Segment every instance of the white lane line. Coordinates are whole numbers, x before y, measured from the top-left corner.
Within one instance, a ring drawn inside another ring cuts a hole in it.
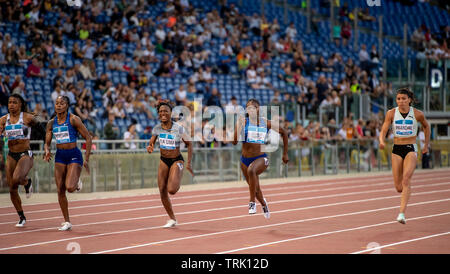
[[[349,254],[359,254],[372,251],[379,250],[383,248],[404,244],[412,242],[424,240],[436,237],[447,236],[445,235],[450,235],[450,232],[443,232],[445,233],[440,233],[426,236],[412,239],[393,243],[375,247],[351,253]]]
[[[265,185],[264,187],[266,192],[274,190],[305,188],[319,186],[360,183],[364,184],[376,181],[388,180],[393,185],[392,175],[384,175],[377,177],[368,179],[364,177],[339,178],[332,182],[327,182],[333,179],[315,180],[313,179],[307,182],[296,182],[282,183],[285,184],[291,184],[294,186],[276,187],[270,187],[276,184]],[[92,205],[70,207],[72,209],[76,209],[94,207],[109,206],[147,202],[160,202],[160,197],[154,199],[107,203],[100,203]],[[184,196],[173,197],[172,202],[181,199],[186,199],[202,197],[207,197],[243,193],[247,193],[249,190],[241,191],[219,192],[224,189],[217,189],[219,193],[203,194]],[[159,194],[146,194],[138,196],[124,196],[118,197],[98,198],[69,201],[73,203],[98,200],[122,198],[142,198],[142,196],[154,196]],[[436,173],[419,173],[413,177],[413,183],[416,181],[420,181],[428,179],[432,179],[427,175],[432,174],[435,179]],[[32,213],[54,211],[60,211],[59,207],[50,209],[29,211],[27,213]],[[23,206],[48,205],[58,205],[55,201],[54,203],[44,203],[28,204]],[[17,213],[2,213],[0,216],[14,215]],[[234,189],[245,188],[240,186],[238,187],[234,187]],[[0,207],[1,208],[11,208],[11,206]],[[305,185],[302,183],[308,183],[313,182],[309,185]],[[415,180],[419,177],[424,179]],[[437,172],[440,173],[449,173],[447,172]],[[323,181],[328,183],[319,183]],[[232,187],[225,189],[233,189]],[[191,192],[190,190],[185,193]]]
[[[355,192],[349,192],[337,194],[330,195],[316,196],[305,197],[293,199],[276,201],[271,201],[270,204],[287,203],[309,200],[328,198],[333,198],[345,196],[354,195],[376,193],[380,192],[391,191],[391,189],[379,189],[375,190]],[[162,206],[155,206],[153,207],[137,208],[121,210],[103,212],[99,212],[75,215],[71,216],[72,218],[79,217],[115,213],[120,213],[133,211],[140,210],[145,210],[159,208]],[[177,215],[189,214],[194,213],[199,213],[222,210],[241,208],[246,206],[241,205],[237,206],[217,208],[210,208],[205,210],[201,210],[177,213]],[[41,231],[50,229],[54,229],[54,227],[47,228],[43,228],[39,229],[5,233],[1,233],[0,236],[12,235],[17,234]],[[415,188],[431,187],[436,186],[449,185],[450,182],[444,182],[446,183],[441,183],[421,185],[417,185]],[[33,222],[53,219],[60,219],[60,216],[55,216],[55,217],[36,219],[37,220],[32,220]],[[429,194],[446,192],[450,190],[435,190],[437,191],[423,192]],[[142,218],[151,218],[162,217],[166,216],[164,213],[159,215],[147,216]],[[199,204],[204,203],[203,201],[199,202],[182,204],[175,205],[178,206],[183,206],[195,204]],[[239,199],[243,199],[247,197],[242,197],[240,198],[235,198],[225,199],[225,201],[229,201]],[[13,224],[17,222],[7,222],[5,223],[0,223],[1,224]],[[90,224],[99,224],[97,222]],[[284,194],[276,194],[279,195],[286,195]],[[290,192],[289,195],[294,193]],[[390,196],[393,197],[399,197],[397,196]],[[130,219],[136,219],[135,217]],[[143,217],[138,217],[139,219]]]
[[[221,254],[234,253],[240,251],[258,248],[275,244],[283,243],[287,242],[296,241],[309,238],[317,237],[334,234],[351,231],[359,230],[381,226],[391,224],[396,224],[398,221],[391,221],[369,225],[361,226],[352,228],[337,230],[321,233],[305,236],[293,238],[261,244],[248,247],[219,252],[214,254]],[[445,212],[443,213],[423,216],[412,218],[408,218],[408,222],[411,221],[442,216],[450,215],[450,212]],[[368,249],[364,251],[369,251]]]
[[[396,196],[380,197],[374,198],[333,203],[311,206],[299,208],[288,209],[276,211],[271,211],[271,215],[275,214],[306,210],[325,207],[343,205],[366,202],[370,202],[374,201],[398,198],[398,195],[394,195]],[[73,227],[78,227],[94,225],[102,225],[107,223],[111,223],[131,221],[148,219],[162,217],[166,217],[166,214],[156,215],[130,218],[122,219],[116,219],[104,221],[73,225]],[[208,212],[232,209],[244,207],[247,206],[233,206],[231,207],[226,207],[211,209],[206,209],[194,211],[189,211],[178,213],[176,215],[185,215]],[[3,233],[0,236],[6,236],[40,231],[51,230],[58,228],[59,227],[48,227],[39,229],[22,231]],[[248,217],[246,213],[245,215],[241,215],[226,217],[215,219],[209,219],[192,222],[190,223],[198,223],[225,220],[237,218]],[[423,192],[418,193],[415,195],[426,195],[430,194],[446,192],[450,192],[450,188],[449,190],[442,190]],[[299,199],[294,200],[290,200],[278,201],[279,202],[293,202]]]
[[[286,222],[267,225],[250,227],[218,232],[185,237],[166,240],[161,241],[142,244],[120,248],[95,252],[90,254],[99,254],[108,253],[138,248],[159,244],[191,239],[213,236],[217,235],[244,231],[271,227],[311,221],[342,217],[373,212],[398,208],[398,206],[394,206],[396,207],[391,207],[375,209],[363,211],[341,214],[329,216],[306,219]],[[300,237],[299,238],[304,238],[315,237],[329,234],[338,233],[346,230],[340,230],[324,233],[316,234],[308,236]],[[445,202],[450,201],[450,199],[445,199],[443,200],[430,201],[412,204],[411,205],[420,205],[437,202]],[[359,229],[369,227],[382,225],[387,224],[396,223],[396,221],[388,222],[371,225],[367,226],[359,227]],[[433,217],[450,214],[450,211],[445,213],[437,214],[425,216],[426,217]],[[287,240],[286,240],[263,244],[265,245],[269,245],[280,242],[289,241]],[[254,248],[255,247],[247,247],[240,249],[236,250],[236,251]],[[227,253],[230,251],[225,251],[217,254]],[[414,220],[412,217],[408,220]],[[356,230],[354,228],[347,230]],[[294,240],[299,239],[297,238],[289,240]]]
[[[224,231],[213,233],[206,234],[202,234],[195,236],[190,236],[193,238],[205,237],[215,235],[248,230],[255,229],[270,227],[303,222],[310,221],[333,218],[373,212],[394,209],[398,208],[398,205],[395,206],[349,213],[321,217],[309,219],[305,219],[292,221],[273,224],[260,226],[251,227],[234,230]],[[50,244],[74,240],[87,239],[105,236],[113,235],[157,229],[161,229],[161,225],[156,227],[148,227],[137,229],[102,233],[84,236],[72,237],[55,240],[48,241],[9,247],[1,248],[0,247],[0,251],[3,251],[30,247]],[[210,222],[215,221],[222,221],[222,220],[239,218],[248,217],[247,213],[246,215],[236,216],[214,219],[196,221],[178,224],[178,226]],[[409,206],[413,206],[441,202],[445,202],[450,200],[450,199],[443,199],[410,204]],[[189,239],[190,237],[185,238],[173,239],[167,241],[172,243],[172,241]],[[127,247],[120,249],[122,250],[140,247],[140,246]],[[156,243],[150,243],[143,246],[152,245]],[[297,209],[292,209],[291,211],[299,210]],[[111,252],[109,251],[102,251],[105,252]],[[382,197],[377,199],[383,199]]]
[[[307,193],[332,190],[344,189],[348,189],[362,187],[370,187],[378,185],[392,185],[392,182],[385,182],[378,184],[371,184],[369,185],[365,184],[354,186],[337,187],[325,189],[317,189],[301,191],[290,191],[290,193],[282,194],[284,193],[270,193],[273,189],[265,190],[266,196],[271,197],[269,196],[285,195],[301,193]],[[149,202],[155,201],[160,202],[160,198],[157,199],[149,200],[131,201],[112,203],[70,207],[70,210],[79,209],[99,207],[106,206],[112,206],[128,204],[144,203]],[[222,195],[234,194],[243,193],[248,193],[248,189],[247,191],[234,192],[224,193],[220,193],[212,195],[195,195],[187,197],[182,197],[176,198],[175,196],[172,200],[173,206],[176,206],[176,202],[180,199],[190,198],[207,197]],[[51,212],[55,211],[60,212],[60,208],[53,208],[55,209],[50,209],[31,211],[26,211],[27,216],[30,214],[36,213]],[[214,202],[227,201],[235,198],[224,198],[226,199],[208,200],[202,201],[197,203],[203,203]],[[425,178],[421,179],[417,179],[413,182],[418,182],[429,181],[431,178]],[[287,189],[291,190],[295,188],[301,187],[302,186],[288,188],[286,187],[277,188],[276,190],[283,190]],[[363,183],[382,181],[382,179],[367,180]],[[4,214],[0,214],[0,216],[16,215],[18,213],[6,213]],[[145,207],[144,209],[154,208],[158,208],[161,206],[158,204],[157,206],[149,207]],[[316,185],[318,187],[333,184],[331,183],[324,184],[320,184]],[[0,225],[7,224],[16,223],[16,221],[12,222],[8,222],[0,223]],[[195,204],[195,201],[190,203],[184,203],[179,205],[186,205]],[[116,212],[114,211],[104,211],[107,212]],[[53,219],[58,217],[50,217]]]

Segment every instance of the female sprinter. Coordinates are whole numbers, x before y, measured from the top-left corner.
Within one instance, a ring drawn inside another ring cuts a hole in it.
[[[168,102],[162,101],[157,107],[160,123],[153,128],[152,135],[147,148],[148,153],[152,153],[154,149],[154,145],[157,139],[159,139],[161,157],[158,171],[158,186],[162,203],[166,211],[170,218],[167,223],[162,227],[167,228],[174,227],[177,223],[172,207],[170,199],[168,194],[175,195],[180,187],[180,183],[182,176],[184,160],[180,152],[180,143],[181,139],[186,145],[188,150],[188,158],[186,168],[193,176],[193,172],[191,167],[192,151],[192,145],[183,127],[172,121],[171,117],[172,111],[172,107]]]
[[[71,193],[75,191],[80,191],[82,186],[79,179],[83,165],[89,174],[89,165],[88,165],[92,141],[91,136],[79,117],[68,112],[70,99],[66,96],[58,96],[55,102],[55,110],[56,116],[47,123],[46,135],[44,149],[45,150],[44,159],[48,162],[52,156],[50,148],[53,135],[56,140],[56,145],[57,149],[55,157],[55,164],[54,175],[58,193],[58,199],[63,216],[65,220],[59,230],[63,231],[69,230],[73,227],[69,220],[68,201],[66,195],[66,190]],[[84,161],[81,152],[76,143],[78,132],[86,141],[86,149]]]
[[[240,134],[244,127],[244,137],[242,149],[241,164],[241,169],[249,186],[250,197],[249,206],[249,214],[256,214],[256,209],[255,196],[262,206],[265,218],[270,218],[270,213],[266,199],[263,196],[259,182],[259,176],[269,165],[267,154],[261,151],[261,147],[265,142],[266,136],[268,132],[272,127],[271,123],[272,122],[259,117],[259,102],[255,99],[250,99],[246,105],[247,118],[236,126],[234,136],[233,144],[236,145],[238,141],[238,133]],[[285,164],[288,162],[288,140],[287,131],[283,128],[279,126],[278,132],[280,133],[283,140],[283,154],[282,159]]]
[[[401,195],[400,212],[397,218],[398,222],[405,224],[406,220],[404,215],[411,192],[411,188],[410,184],[411,178],[416,167],[417,155],[417,148],[416,141],[418,122],[422,124],[425,134],[425,146],[421,153],[427,153],[430,139],[430,129],[429,124],[425,118],[424,113],[410,106],[414,101],[414,93],[407,88],[401,88],[397,90],[396,99],[398,107],[388,111],[379,136],[379,145],[380,149],[384,149],[385,145],[385,137],[391,124],[394,135],[394,144],[392,152],[392,169],[394,180],[395,188]]]
[[[8,100],[8,113],[0,118],[0,134],[4,132],[8,140],[9,152],[7,156],[6,171],[6,176],[9,187],[10,194],[10,198],[18,214],[20,219],[15,227],[23,227],[26,222],[26,218],[24,214],[20,197],[18,193],[18,185],[24,185],[27,199],[31,197],[32,189],[32,184],[31,179],[26,176],[33,165],[33,155],[30,149],[30,141],[31,127],[38,124],[37,117],[27,112],[26,102],[19,94],[12,94]]]

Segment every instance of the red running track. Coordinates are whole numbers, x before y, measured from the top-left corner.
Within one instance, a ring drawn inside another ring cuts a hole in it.
[[[450,169],[429,171],[416,171],[412,181],[412,194],[406,214],[407,224],[403,225],[396,222],[401,195],[395,191],[391,175],[366,176],[334,179],[330,178],[318,181],[281,183],[262,186],[263,192],[269,203],[272,218],[264,219],[258,204],[258,214],[248,215],[248,190],[246,186],[212,190],[186,191],[181,190],[171,198],[179,225],[170,229],[160,228],[168,219],[157,195],[149,195],[68,202],[73,230],[63,232],[56,230],[63,220],[58,204],[54,203],[27,205],[23,207],[28,220],[25,228],[16,228],[17,214],[12,207],[0,208],[0,253],[56,253],[60,254],[79,253],[121,253],[192,254],[235,254],[240,253],[263,254],[344,253],[450,253]]]

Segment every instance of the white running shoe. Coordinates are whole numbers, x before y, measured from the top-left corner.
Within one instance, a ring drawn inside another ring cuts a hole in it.
[[[24,219],[20,218],[19,222],[14,226],[19,227],[24,227],[24,226],[26,223],[26,219]]]
[[[257,212],[256,207],[256,203],[254,202],[249,202],[249,214],[255,214]]]
[[[71,230],[72,226],[70,222],[64,222],[60,225],[62,225],[58,230],[60,231],[64,231]]]
[[[270,218],[270,212],[268,207],[268,203],[266,199],[264,197],[264,199],[266,206],[262,206],[263,212],[264,212],[264,216],[267,220],[268,219]]]
[[[82,189],[83,184],[80,178],[77,185],[76,193],[77,191],[77,193],[80,192]]]
[[[162,227],[164,228],[168,228],[175,227],[177,225],[177,221],[172,219],[168,220],[167,223]]]
[[[31,197],[33,190],[32,182],[31,179],[28,179],[28,181],[27,185],[24,186],[26,194],[26,197],[27,199]]]
[[[406,221],[404,213],[399,213],[398,218],[397,216],[397,221],[402,224],[406,224]]]

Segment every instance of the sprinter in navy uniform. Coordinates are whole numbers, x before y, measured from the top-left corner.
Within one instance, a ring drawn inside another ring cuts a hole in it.
[[[92,139],[88,131],[79,117],[68,112],[70,99],[66,96],[58,96],[55,102],[55,110],[56,116],[48,121],[44,149],[45,151],[44,160],[49,161],[52,156],[50,148],[53,135],[56,140],[56,145],[57,149],[55,157],[55,164],[54,175],[58,193],[58,199],[63,216],[65,220],[59,229],[61,231],[71,230],[72,226],[69,216],[68,207],[68,203],[66,195],[66,190],[71,193],[76,191],[79,192],[82,186],[79,180],[83,165],[89,174],[89,158],[91,149]],[[77,136],[79,132],[86,141],[86,149],[84,161],[81,151],[77,146]]]
[[[283,163],[287,164],[289,160],[287,152],[288,152],[288,139],[287,132],[284,128],[280,127],[277,129],[272,127],[271,121],[259,117],[259,111],[260,103],[255,99],[250,99],[246,105],[246,112],[248,117],[244,120],[237,123],[234,134],[233,144],[236,145],[238,142],[238,136],[244,128],[244,138],[242,148],[241,164],[241,169],[246,180],[249,186],[250,199],[249,204],[249,214],[254,214],[257,212],[256,208],[255,197],[260,202],[266,219],[270,218],[270,213],[267,201],[264,197],[259,182],[259,175],[267,169],[269,162],[267,154],[261,151],[262,145],[265,144],[268,132],[271,128],[279,132],[283,141],[283,154],[282,159]]]
[[[397,107],[388,111],[379,136],[379,145],[380,149],[384,149],[385,145],[385,138],[391,124],[394,135],[394,144],[392,152],[392,171],[396,190],[401,194],[400,212],[397,218],[398,223],[406,224],[405,212],[411,193],[411,188],[410,184],[412,176],[416,167],[417,159],[417,146],[416,141],[418,126],[418,122],[420,122],[425,133],[425,145],[422,151],[423,154],[428,152],[428,147],[430,140],[430,127],[422,111],[417,110],[411,106],[415,99],[412,91],[407,88],[401,88],[397,90],[396,99]]]
[[[8,144],[9,152],[7,156],[6,169],[6,176],[9,187],[10,197],[13,204],[18,214],[20,219],[15,227],[22,227],[26,224],[26,219],[24,214],[20,197],[18,193],[18,189],[19,185],[24,185],[27,199],[31,197],[32,189],[32,184],[31,179],[26,176],[33,166],[33,155],[31,151],[30,144],[31,127],[39,123],[36,116],[27,112],[26,103],[20,95],[16,94],[12,94],[8,99],[8,113],[0,118],[0,133],[5,135],[8,139]]]

